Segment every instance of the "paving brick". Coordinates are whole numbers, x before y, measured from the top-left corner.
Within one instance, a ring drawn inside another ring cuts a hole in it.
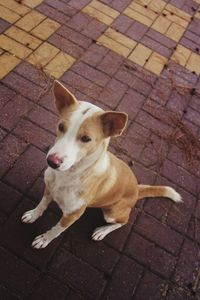
[[[69,16],[70,17],[72,17],[77,11],[76,9],[65,3],[61,1],[57,0],[52,1],[50,0],[45,0],[45,3],[49,5],[59,11]]]
[[[188,227],[187,236],[194,241],[200,243],[200,233],[199,235],[200,229],[200,221],[199,219],[195,217],[195,214],[194,217],[191,218],[190,222]]]
[[[188,109],[187,107],[187,111],[185,115],[184,116],[185,118],[193,123],[198,126],[200,126],[200,112],[197,111],[189,107]]]
[[[14,300],[20,300],[20,296],[16,295],[17,294],[10,291],[8,291],[10,290],[2,285],[0,287],[0,292],[1,296],[3,299]]]
[[[48,276],[46,276],[40,280],[34,291],[31,296],[30,299],[34,300],[35,299],[39,299],[45,297],[45,298],[54,299],[58,298],[58,299],[62,300],[66,299],[66,295],[68,294],[69,290],[68,288],[60,283],[56,280]]]
[[[2,34],[0,37],[0,40],[1,46],[4,50],[8,51],[19,58],[22,59],[26,58],[32,51],[26,47],[17,42]]]
[[[38,67],[42,67],[46,65],[48,63],[58,54],[59,50],[60,49],[58,49],[52,45],[46,42],[45,42],[35,50],[27,59],[28,62],[32,64],[37,66]]]
[[[108,81],[109,81],[109,77],[105,74],[99,71],[94,69],[82,62],[77,62],[79,63],[74,64],[72,68],[72,71],[74,71],[78,74],[86,78],[99,85],[100,86],[105,86]]]
[[[138,288],[134,297],[134,299],[141,300],[146,300],[144,299],[153,300],[159,300],[161,299],[163,295],[165,295],[167,288],[167,282],[166,282],[154,274],[148,271],[146,271],[144,276],[141,280]]]
[[[28,117],[32,122],[36,123],[40,126],[47,130],[51,131],[54,135],[56,130],[56,125],[58,121],[58,117],[53,114],[50,112],[46,110],[41,107],[38,106],[32,110],[28,115]]]
[[[92,231],[95,226],[93,226],[91,218],[92,218],[92,213],[90,214],[88,213],[83,219],[83,221],[81,220],[72,226],[72,228],[67,232],[67,236],[66,241],[62,244],[65,248],[76,256],[102,272],[106,272],[107,274],[111,274],[113,269],[119,258],[118,252],[108,246],[104,243],[95,243],[91,238]]]
[[[188,30],[186,30],[184,34],[184,37],[190,40],[196,44],[196,45],[200,45],[200,37],[194,33]]]
[[[123,12],[126,7],[127,7],[130,2],[130,0],[124,0],[123,2],[121,1],[112,1],[112,7],[117,10],[121,12]]]
[[[132,8],[127,7],[124,11],[124,14],[137,21],[149,27],[152,25],[153,21],[147,17],[134,10],[130,9]]]
[[[86,300],[86,298],[85,298],[81,295],[73,291],[72,290],[68,296],[68,300]]]
[[[84,53],[84,49],[81,47],[75,44],[61,36],[55,33],[47,40],[56,47],[72,56],[76,58],[78,58]]]
[[[195,295],[194,297],[190,292],[191,291],[186,291],[181,287],[175,286],[171,288],[168,293],[166,299],[169,300],[193,300],[195,299]]]
[[[62,236],[61,236],[56,239],[46,248],[39,251],[36,250],[31,247],[32,242],[35,237],[45,232],[57,223],[59,219],[59,217],[52,213],[48,211],[45,212],[43,216],[31,225],[25,224],[21,222],[21,218],[25,211],[35,208],[33,204],[30,200],[26,198],[9,218],[3,228],[1,232],[1,244],[5,247],[12,250],[16,255],[21,257],[32,265],[36,266],[38,269],[42,270],[47,264],[50,260],[52,256],[55,252],[61,242]]]
[[[198,100],[199,100],[198,96],[193,96],[191,99],[190,103],[189,104],[193,109],[194,110],[200,112],[200,104]]]
[[[19,59],[16,57],[6,52],[4,53],[0,56],[0,63],[2,67],[0,71],[0,79],[4,78],[7,74],[11,71],[20,63],[20,59]]]
[[[46,164],[45,159],[45,154],[40,151],[34,147],[32,146],[31,146],[23,153],[17,161],[14,166],[7,174],[5,178],[11,185],[22,191],[23,191],[30,187],[31,185],[35,180],[44,168]]]
[[[89,48],[83,55],[81,58],[84,62],[94,67],[98,65],[101,61],[108,51],[109,50],[105,48],[96,44],[92,44]],[[105,67],[106,69],[106,66]]]
[[[28,190],[28,193],[27,193],[30,198],[35,200],[36,203],[40,203],[39,202],[42,198],[44,191],[44,186],[45,188],[44,181],[43,177],[38,177],[38,179],[36,180],[31,188],[31,189]]]
[[[15,72],[22,76],[22,77],[27,78],[35,84],[41,86],[41,87],[46,89],[48,85],[51,86],[52,84],[52,79],[46,76],[42,69],[36,67],[29,63],[25,61],[22,62],[22,63],[15,68]]]
[[[43,151],[47,152],[47,149],[48,151],[50,145],[54,142],[56,136],[46,131],[35,124],[27,120],[21,120],[16,127],[14,131],[15,134],[21,138],[27,143],[32,144],[36,146]]]
[[[164,35],[159,33],[159,32],[156,31],[151,28],[147,31],[146,36],[147,36],[161,44],[166,47],[170,49],[172,49],[176,46],[176,42],[172,40]]]
[[[10,23],[6,21],[5,20],[0,18],[0,33],[3,33],[10,25]]]
[[[174,163],[168,160],[166,160],[163,165],[162,169],[161,174],[171,180],[171,181],[176,183],[184,189],[194,194],[197,192],[199,183],[196,177],[185,170],[180,166],[178,166]]]
[[[64,25],[57,30],[57,34],[58,34],[69,40],[78,45],[86,49],[90,46],[92,41],[90,39],[76,31]]]
[[[0,108],[4,107],[4,106],[8,101],[16,96],[16,93],[11,89],[5,86],[1,83],[0,86],[1,101],[0,102]]]
[[[21,196],[21,194],[17,191],[11,187],[10,187],[2,182],[0,182],[0,210],[7,215],[9,215],[15,208],[18,204],[20,200]]]
[[[11,38],[12,38],[18,42],[34,50],[35,49],[42,43],[42,41],[26,32],[15,26],[11,26],[8,30],[6,30],[5,34]]]
[[[175,274],[174,275],[174,281],[180,285],[188,286],[188,285],[192,286],[196,283],[195,282],[197,276],[199,265],[198,257],[199,253],[199,246],[195,243],[189,240],[185,239],[179,260],[177,265]]]
[[[0,129],[0,143],[2,141],[5,136],[6,136],[7,132],[1,128]]]
[[[142,267],[128,257],[122,256],[118,264],[115,269],[109,282],[104,293],[104,299],[115,299],[119,297],[119,298],[123,300],[127,299],[131,299],[132,296],[141,276],[142,271]]]
[[[92,20],[94,18],[92,18],[88,15],[85,14],[80,11],[81,12],[79,12],[71,18],[67,24],[67,26],[68,26],[74,29],[75,30],[80,32],[86,28],[87,28],[87,27]]]
[[[166,278],[169,278],[172,274],[176,264],[176,259],[170,254],[166,252],[154,244],[155,243],[150,242],[139,235],[133,232],[132,232],[128,241],[125,248],[125,253],[140,262],[146,265],[148,268],[161,274]]]
[[[190,98],[191,98],[189,94],[188,95],[186,94],[182,95],[175,90],[173,90],[172,93],[169,98],[167,104],[167,108],[171,110],[171,111],[175,111],[180,115],[182,115],[187,109],[188,103],[190,102]]]
[[[46,93],[43,94],[40,99],[39,104],[45,108],[49,110],[55,114],[56,113],[56,109],[54,101],[52,89],[51,88],[47,90]]]
[[[119,111],[123,111],[127,113],[128,113],[129,117],[131,120],[134,119],[138,112],[141,108],[143,104],[145,99],[144,96],[135,91],[131,89],[129,89],[126,93],[119,105],[118,104],[117,110]]]
[[[148,60],[151,54],[152,54],[152,50],[151,50],[143,45],[142,44],[138,44],[133,51],[129,56],[129,59],[134,62],[140,65],[140,66],[144,66],[144,65]]]
[[[103,274],[98,272],[97,270],[93,268],[88,264],[82,261],[74,256],[64,249],[60,248],[57,252],[52,261],[49,267],[49,272],[55,275],[63,282],[71,285],[75,290],[79,291],[89,299],[99,299],[100,296],[105,285],[105,281],[103,277]]]
[[[134,21],[130,18],[129,17],[122,14],[116,19],[115,19],[113,23],[112,24],[112,28],[114,28],[116,30],[121,31],[119,32],[123,33],[127,32],[128,28],[132,25]]]
[[[169,199],[161,198],[157,198],[157,197],[153,199],[146,199],[144,207],[145,212],[146,212],[152,216],[153,216],[162,222],[165,220],[169,210],[172,204],[170,200]]]
[[[73,7],[77,9],[81,9],[87,5],[90,1],[91,0],[84,0],[80,2],[78,2],[75,0],[70,0],[68,4]]]
[[[1,283],[5,284],[8,288],[14,289],[16,290],[21,294],[28,295],[28,294],[30,290],[38,279],[39,277],[39,272],[35,269],[17,257],[2,248],[0,248],[1,257],[0,264],[1,271],[0,273],[0,277]]]
[[[141,41],[141,43],[148,47],[149,48],[157,52],[163,56],[167,58],[171,57],[173,50],[168,48],[154,40],[147,36],[144,36]]]
[[[61,25],[57,22],[49,18],[47,18],[43,21],[32,30],[31,33],[35,36],[43,40],[45,40],[57,30],[60,26]]]
[[[113,76],[116,72],[123,62],[123,58],[119,55],[113,52],[109,51],[102,60],[100,64],[98,65],[98,69],[99,69],[111,76]]]
[[[144,67],[148,70],[152,72],[157,75],[161,75],[160,74],[162,71],[167,62],[167,58],[165,56],[158,54],[160,53],[154,52],[153,52],[146,63]]]
[[[10,9],[10,10],[15,12],[22,16],[29,12],[31,10],[26,6],[21,3],[22,4],[20,4],[14,1],[11,1],[1,0],[1,5],[2,5],[7,8]]]
[[[0,112],[0,122],[1,126],[9,130],[11,130],[24,115],[32,108],[33,104],[33,103],[29,101],[22,96],[21,95],[17,95],[15,98],[7,103]]]
[[[20,17],[20,15],[12,11],[10,11],[10,10],[3,6],[0,7],[1,8],[0,11],[0,17],[4,20],[10,23],[15,23]]]
[[[86,26],[82,28],[82,33],[92,39],[95,40],[106,30],[107,26],[99,21],[94,19],[92,19],[90,23]]]
[[[44,14],[50,18],[60,23],[65,23],[70,20],[69,16],[68,16],[61,12],[48,5],[44,4],[46,3],[40,3],[42,4],[37,7],[37,9],[38,11]]]
[[[42,91],[41,87],[38,86],[24,78],[13,72],[8,75],[3,79],[3,83],[5,83],[6,84],[17,92],[28,98],[33,101],[37,102],[39,99],[40,95]]]
[[[137,219],[137,223],[135,226],[135,230],[136,232],[141,234],[149,239],[157,245],[165,249],[171,253],[173,254],[177,254],[181,246],[183,238],[180,234],[174,231],[165,225],[159,222],[153,218],[143,213],[142,213],[138,220]],[[158,230],[159,227],[159,232]]]
[[[18,21],[17,20],[16,26],[19,27],[24,30],[28,32],[34,28],[36,26],[43,20],[44,20],[46,16],[34,10],[31,11]]]
[[[146,168],[142,165],[136,162],[134,162],[132,169],[136,177],[139,184],[154,184],[156,175],[154,171],[148,168],[148,169]]]
[[[43,0],[24,0],[23,3],[29,7],[32,8],[34,8],[40,4]]]
[[[0,152],[1,158],[1,163],[0,174],[1,176],[9,169],[18,158],[23,151],[24,151],[27,146],[27,144],[11,134],[7,136],[6,137],[1,144]]]
[[[115,79],[111,79],[107,85],[104,89],[99,98],[99,102],[100,101],[106,104],[112,108],[112,109],[116,107],[121,99],[125,93],[127,89],[127,86]]]
[[[199,45],[198,45],[194,42],[189,39],[187,39],[187,38],[183,36],[180,42],[180,44],[193,51],[194,52],[196,52],[196,49],[199,48]]]
[[[200,25],[200,20],[195,18],[191,21],[191,22],[189,26],[188,27],[189,30],[198,35],[199,35],[200,31],[199,27]]]
[[[167,102],[171,93],[171,86],[170,82],[169,82],[165,79],[161,77],[156,81],[156,84],[154,86],[154,90],[153,88],[151,95],[150,93],[150,98],[157,102],[158,103],[162,105],[165,105]]]
[[[82,92],[88,96],[89,97],[98,97],[102,89],[94,83],[79,75],[71,71],[68,71],[61,79],[66,83],[71,86]]]
[[[148,31],[148,27],[147,26],[140,23],[136,21],[129,27],[129,28],[126,33],[129,37],[139,42],[144,36],[147,31]]]

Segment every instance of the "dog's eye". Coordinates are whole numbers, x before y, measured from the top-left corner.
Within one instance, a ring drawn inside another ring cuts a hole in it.
[[[65,130],[64,124],[62,123],[61,122],[58,126],[58,128],[60,132],[64,132]]]
[[[91,138],[89,136],[85,135],[83,137],[82,135],[80,139],[81,141],[82,142],[87,143],[91,141]]]

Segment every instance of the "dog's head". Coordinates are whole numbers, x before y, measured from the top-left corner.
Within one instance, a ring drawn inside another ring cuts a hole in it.
[[[57,137],[54,146],[49,151],[47,155],[47,161],[49,166],[60,171],[66,171],[80,161],[93,153],[107,140],[111,137],[121,135],[127,123],[127,114],[119,112],[110,111],[106,112],[100,108],[90,103],[82,101],[78,101],[73,94],[70,93],[62,84],[55,80],[53,88],[55,104],[59,114],[59,120],[57,128]]]

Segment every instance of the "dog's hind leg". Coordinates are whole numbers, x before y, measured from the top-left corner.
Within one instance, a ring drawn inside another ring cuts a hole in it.
[[[44,212],[48,206],[52,199],[47,189],[45,188],[44,194],[40,202],[36,208],[32,210],[30,210],[24,213],[21,219],[23,223],[32,223],[38,219]]]

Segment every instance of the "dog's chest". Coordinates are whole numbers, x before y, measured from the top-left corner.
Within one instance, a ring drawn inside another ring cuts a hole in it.
[[[74,174],[65,174],[62,172],[57,172],[53,171],[49,168],[48,168],[45,173],[45,182],[48,189],[53,199],[59,206],[63,212],[63,213],[68,214],[66,213],[71,213],[79,208],[84,205],[84,201],[79,196],[82,190],[82,185],[79,176],[74,176]]]

